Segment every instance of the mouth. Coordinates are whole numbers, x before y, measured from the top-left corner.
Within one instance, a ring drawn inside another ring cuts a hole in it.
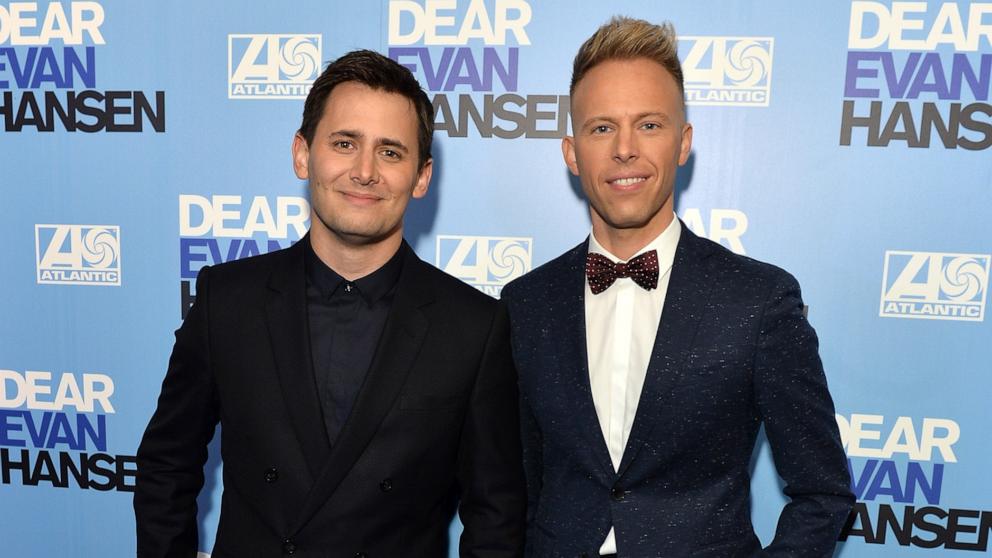
[[[340,192],[349,202],[360,205],[368,205],[379,201],[383,198],[374,194],[359,192],[340,191]]]
[[[631,189],[635,188],[640,184],[644,182],[648,179],[648,176],[620,176],[607,179],[607,184],[613,188],[624,189]]]

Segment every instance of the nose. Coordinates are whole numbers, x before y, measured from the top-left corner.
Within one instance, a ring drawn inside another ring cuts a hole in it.
[[[350,177],[352,181],[360,185],[367,186],[378,182],[378,174],[377,165],[374,152],[367,150],[358,154],[355,159],[351,168]]]
[[[620,163],[628,163],[634,160],[638,157],[638,151],[636,138],[633,130],[626,128],[622,128],[615,134],[614,155],[614,159]]]

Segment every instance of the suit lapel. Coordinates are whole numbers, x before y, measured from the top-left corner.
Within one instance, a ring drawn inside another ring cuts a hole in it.
[[[293,531],[298,532],[325,503],[364,451],[380,424],[393,405],[425,339],[429,323],[421,308],[433,300],[430,280],[425,275],[426,264],[421,262],[405,242],[400,249],[405,250],[404,265],[390,311],[369,370],[356,398],[355,404],[315,482],[298,516]]]
[[[555,298],[551,300],[552,317],[551,331],[561,332],[558,336],[561,344],[556,351],[562,363],[558,369],[564,376],[559,384],[565,393],[558,394],[562,401],[572,402],[574,406],[575,426],[582,434],[587,448],[592,448],[594,463],[608,479],[614,476],[612,463],[595,408],[591,389],[586,338],[585,305],[585,262],[588,246],[588,240],[572,250],[561,264],[565,267],[557,275],[564,283],[558,288],[553,287],[547,290]],[[589,452],[578,452],[578,458],[585,457]]]
[[[306,285],[304,255],[309,238],[305,237],[284,253],[287,261],[283,265],[277,266],[269,278],[269,297],[266,303],[267,326],[278,374],[279,384],[295,434],[302,448],[311,477],[315,476],[329,453],[329,446],[322,418],[312,365],[308,320],[306,306]]]
[[[665,405],[673,405],[668,396],[672,388],[683,375],[683,365],[693,345],[697,329],[706,308],[712,283],[707,257],[712,251],[712,247],[692,233],[685,224],[681,223],[682,227],[660,322],[631,432],[621,462],[618,473],[623,475],[645,443],[653,438],[667,445],[665,430],[655,432]]]

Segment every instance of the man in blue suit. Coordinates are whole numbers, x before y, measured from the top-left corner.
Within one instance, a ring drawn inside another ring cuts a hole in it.
[[[690,156],[692,128],[685,119],[683,82],[673,27],[615,17],[585,42],[575,58],[571,87],[573,136],[562,140],[564,159],[571,172],[579,177],[590,207],[592,234],[580,245],[504,288],[503,297],[510,311],[514,357],[519,373],[528,494],[528,557],[647,557],[830,556],[854,498],[813,329],[805,319],[797,280],[779,268],[737,255],[692,233],[673,215],[675,171]],[[750,523],[750,458],[762,423],[788,498],[771,545],[762,549]]]

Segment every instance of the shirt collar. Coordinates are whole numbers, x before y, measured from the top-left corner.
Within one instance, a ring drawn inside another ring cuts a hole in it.
[[[673,265],[675,252],[681,235],[681,223],[677,216],[661,233],[645,246],[636,252],[631,258],[652,250],[656,250],[658,254],[659,266],[659,276],[664,275]],[[588,252],[593,253],[598,253],[615,262],[621,262],[626,261],[617,257],[604,248],[596,239],[594,233],[590,231]]]
[[[381,267],[367,275],[352,281],[348,281],[338,273],[324,263],[316,254],[310,242],[307,243],[306,258],[306,271],[308,283],[317,288],[322,298],[327,299],[334,295],[338,290],[348,284],[356,288],[367,304],[371,306],[390,293],[398,282],[403,266],[403,255],[406,249],[406,243],[404,240],[395,254]]]

